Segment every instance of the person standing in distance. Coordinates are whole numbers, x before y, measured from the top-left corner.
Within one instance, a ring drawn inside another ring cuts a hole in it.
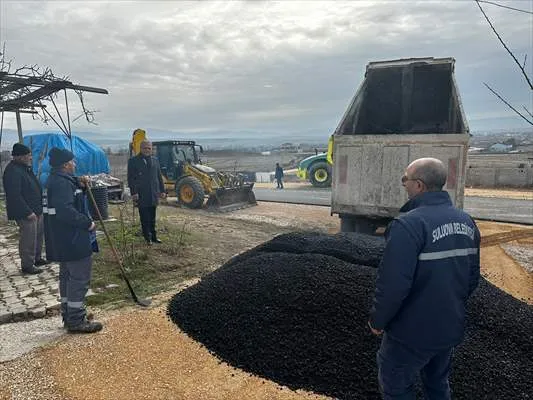
[[[88,320],[85,305],[85,299],[89,286],[91,276],[93,245],[91,239],[91,234],[97,227],[87,213],[87,198],[86,193],[89,181],[87,177],[74,177],[75,165],[73,152],[55,147],[49,151],[49,162],[52,169],[46,185],[47,191],[47,207],[44,215],[46,250],[47,257],[51,260],[60,262],[59,279],[59,288],[61,300],[61,311],[65,328],[71,333],[92,333],[100,331],[103,327],[100,322]]]
[[[155,224],[156,224],[156,209],[160,197],[165,199],[166,195],[160,167],[158,159],[152,156],[152,144],[148,141],[143,141],[140,145],[140,153],[129,160],[127,173],[128,179],[128,184],[132,198],[137,204],[144,238],[149,245],[153,243],[163,243],[157,236]]]
[[[478,285],[480,274],[480,233],[473,219],[465,212],[454,207],[448,193],[443,188],[447,178],[446,168],[440,160],[433,158],[420,158],[409,164],[401,181],[410,199],[399,211],[406,213],[394,219],[385,232],[386,244],[382,261],[379,267],[374,298],[368,325],[374,334],[383,336],[380,348],[377,354],[379,384],[384,399],[415,399],[415,382],[420,374],[426,399],[438,400],[452,398],[448,381],[454,347],[462,342],[464,334],[466,306],[467,300]]]
[[[283,182],[282,180],[284,175],[283,168],[278,164],[280,163],[276,163],[275,173],[275,177],[277,184],[277,189],[283,189]]]
[[[42,256],[43,236],[42,197],[42,188],[32,169],[32,154],[28,147],[19,143],[13,145],[12,153],[13,159],[6,167],[3,177],[3,184],[6,195],[6,203],[8,220],[15,220],[19,228],[19,254],[21,261],[21,269],[23,274],[38,274],[44,271],[37,267],[49,264]]]

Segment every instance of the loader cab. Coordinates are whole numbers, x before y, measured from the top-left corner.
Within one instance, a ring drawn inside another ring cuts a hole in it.
[[[199,155],[203,153],[203,149],[201,145],[196,145],[194,141],[174,141],[163,141],[153,142],[153,155],[158,158],[163,176],[170,181],[175,181],[184,174],[184,166],[187,164],[192,164],[194,165],[203,163]]]

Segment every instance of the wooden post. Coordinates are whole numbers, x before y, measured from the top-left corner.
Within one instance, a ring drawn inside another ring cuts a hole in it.
[[[16,118],[18,134],[19,142],[20,143],[21,143],[22,145],[23,141],[22,131],[20,114],[19,110],[17,110],[15,111],[16,115]]]

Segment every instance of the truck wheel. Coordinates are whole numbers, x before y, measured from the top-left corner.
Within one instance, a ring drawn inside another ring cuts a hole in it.
[[[200,181],[196,178],[191,176],[187,176],[180,180],[176,184],[176,193],[179,203],[183,204],[187,208],[195,209],[199,208],[203,205],[205,193],[202,185]]]
[[[354,220],[353,218],[341,216],[340,219],[340,231],[343,232],[355,232],[355,225]]]
[[[309,179],[312,185],[316,187],[320,187],[323,188],[331,186],[332,178],[331,169],[327,162],[319,162],[312,164],[309,170]]]

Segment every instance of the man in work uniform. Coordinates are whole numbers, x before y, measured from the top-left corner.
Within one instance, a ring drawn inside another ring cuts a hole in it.
[[[13,159],[6,167],[3,177],[3,182],[6,198],[7,215],[9,220],[15,220],[19,228],[19,254],[21,261],[21,269],[24,274],[37,274],[43,271],[36,267],[48,264],[42,257],[43,231],[42,202],[42,191],[41,186],[31,167],[32,157],[30,149],[23,144],[17,143],[13,146],[12,153]]]
[[[92,256],[93,248],[90,235],[96,228],[95,224],[88,215],[86,192],[89,180],[85,177],[74,177],[75,164],[73,152],[55,147],[49,151],[49,162],[52,169],[47,183],[46,206],[44,210],[45,220],[45,234],[47,259],[60,262],[59,279],[59,288],[61,300],[61,312],[66,329],[71,333],[93,333],[102,329],[102,323],[88,320],[85,307],[85,298],[89,285],[92,267]]]
[[[166,195],[161,172],[158,160],[152,156],[152,144],[148,141],[143,141],[140,145],[140,153],[132,158],[128,161],[128,184],[133,200],[137,202],[143,235],[148,244],[157,243],[163,243],[157,237],[155,225],[156,217],[156,209],[159,198],[165,198]]]
[[[373,305],[370,313],[369,326],[375,335],[384,335],[377,355],[379,384],[385,399],[415,399],[414,385],[420,373],[426,399],[451,399],[448,379],[451,365],[453,348],[462,341],[464,333],[466,301],[478,285],[480,272],[480,234],[473,219],[466,213],[454,207],[447,192],[442,190],[447,178],[446,168],[440,160],[432,158],[422,158],[410,163],[401,180],[410,200],[399,210],[405,213],[392,221],[386,232],[386,246],[378,274]]]

